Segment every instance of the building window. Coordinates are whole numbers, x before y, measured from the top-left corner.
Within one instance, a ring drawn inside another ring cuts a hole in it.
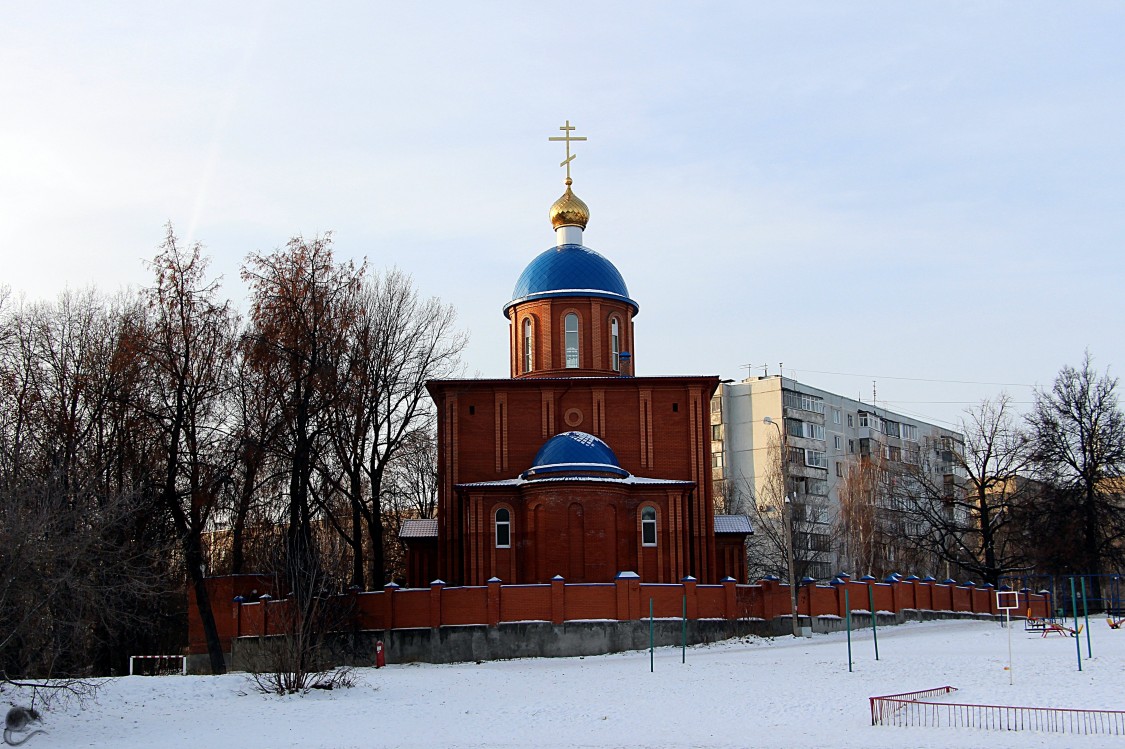
[[[842,445],[843,439],[841,435],[834,435],[834,448],[837,450],[842,450]]]
[[[783,391],[783,404],[787,407],[821,414],[825,414],[823,399],[806,394],[789,391]]]
[[[837,477],[843,477],[843,471],[841,462],[837,461],[835,464],[835,471]]]
[[[565,316],[564,325],[564,334],[565,364],[566,368],[579,368],[579,325],[577,313],[570,313]]]
[[[723,426],[722,424],[712,424],[711,427],[711,439],[714,441],[721,441],[724,435]]]
[[[619,323],[616,317],[611,320],[611,351],[612,367],[614,371],[620,371],[620,350]]]
[[[847,418],[847,426],[849,427],[853,427],[854,425],[853,415],[848,413]]]
[[[809,422],[804,422],[794,419],[786,419],[786,428],[789,436],[823,441],[825,438],[825,431],[823,425]]]
[[[525,317],[523,325],[523,372],[525,373],[533,371],[533,329],[531,320]]]
[[[714,414],[721,414],[721,396],[717,395],[711,399],[711,412]]]
[[[849,439],[848,442],[848,453],[854,453],[855,451],[854,439]]]
[[[643,546],[657,546],[657,524],[655,508],[650,506],[642,509],[641,518],[641,533]]]
[[[841,410],[834,408],[832,410],[833,423],[837,425],[841,425]]]
[[[785,419],[786,434],[791,437],[796,437],[801,438],[805,437],[804,429],[800,420],[789,418]]]
[[[499,508],[495,514],[495,544],[497,548],[510,548],[511,544],[511,528],[510,511],[505,508]]]
[[[827,460],[825,452],[807,449],[804,452],[804,463],[806,466],[827,469]]]
[[[722,469],[724,465],[723,454],[722,452],[712,452],[712,468]]]

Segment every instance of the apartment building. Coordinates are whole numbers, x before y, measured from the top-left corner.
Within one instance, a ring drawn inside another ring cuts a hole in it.
[[[964,442],[961,433],[777,375],[722,382],[711,403],[712,472],[720,512],[748,514],[759,533],[752,540],[768,558],[771,520],[776,520],[775,547],[787,544],[790,533],[797,577],[829,578],[850,563],[858,568],[848,570],[860,575],[887,566],[926,563],[904,557],[903,535],[921,532],[911,514],[902,511],[910,500],[909,480],[914,469],[925,471],[931,486],[946,486],[950,492],[958,491],[963,479],[953,458]],[[854,496],[866,491],[869,519],[856,516]],[[869,527],[877,519],[883,535],[877,539]],[[935,567],[918,574],[941,572]]]

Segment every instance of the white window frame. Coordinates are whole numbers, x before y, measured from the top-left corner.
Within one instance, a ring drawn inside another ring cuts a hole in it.
[[[494,540],[496,548],[511,548],[511,511],[505,507],[499,507],[494,514]],[[506,543],[501,543],[501,531],[502,527],[506,538]],[[505,519],[501,520],[501,513],[504,513]]]
[[[620,328],[618,319],[616,316],[611,319],[611,353],[612,367],[614,371],[620,371]]]
[[[650,505],[647,505],[641,508],[641,543],[642,547],[656,547],[658,544],[658,534],[657,515],[656,508]],[[652,541],[646,541],[647,536],[651,536]]]
[[[809,467],[820,468],[827,469],[827,456],[825,452],[811,449],[805,449],[805,465]]]
[[[564,362],[565,368],[580,368],[580,344],[579,329],[580,325],[579,316],[574,312],[569,312],[564,317]],[[573,320],[573,330],[571,330],[571,323]]]
[[[533,324],[530,318],[524,318],[523,329],[523,372],[526,373],[533,371]]]

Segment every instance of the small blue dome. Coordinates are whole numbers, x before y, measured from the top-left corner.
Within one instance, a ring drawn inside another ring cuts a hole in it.
[[[578,431],[572,431],[559,434],[548,440],[539,450],[530,469],[522,474],[522,478],[537,478],[560,474],[584,476],[603,476],[607,474],[620,478],[629,477],[628,472],[621,468],[617,459],[611,448],[602,440],[590,434]]]
[[[632,306],[635,313],[640,307],[630,298],[624,279],[614,265],[600,254],[586,247],[575,244],[565,244],[550,248],[533,259],[517,280],[511,301],[504,306],[505,317],[514,305],[530,300],[566,296],[592,296],[622,301]]]

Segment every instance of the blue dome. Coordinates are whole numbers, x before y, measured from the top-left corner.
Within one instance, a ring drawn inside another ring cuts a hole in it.
[[[637,311],[640,307],[629,296],[624,279],[612,263],[600,254],[586,247],[575,244],[564,244],[549,249],[537,256],[525,269],[516,282],[512,299],[504,308],[505,317],[512,306],[529,300],[567,296],[593,296],[622,301],[630,305]]]
[[[585,432],[572,431],[559,434],[548,440],[539,450],[530,469],[523,474],[521,478],[534,478],[560,474],[586,476],[603,476],[607,474],[620,478],[629,477],[628,472],[621,468],[617,459],[611,448],[602,440]]]

